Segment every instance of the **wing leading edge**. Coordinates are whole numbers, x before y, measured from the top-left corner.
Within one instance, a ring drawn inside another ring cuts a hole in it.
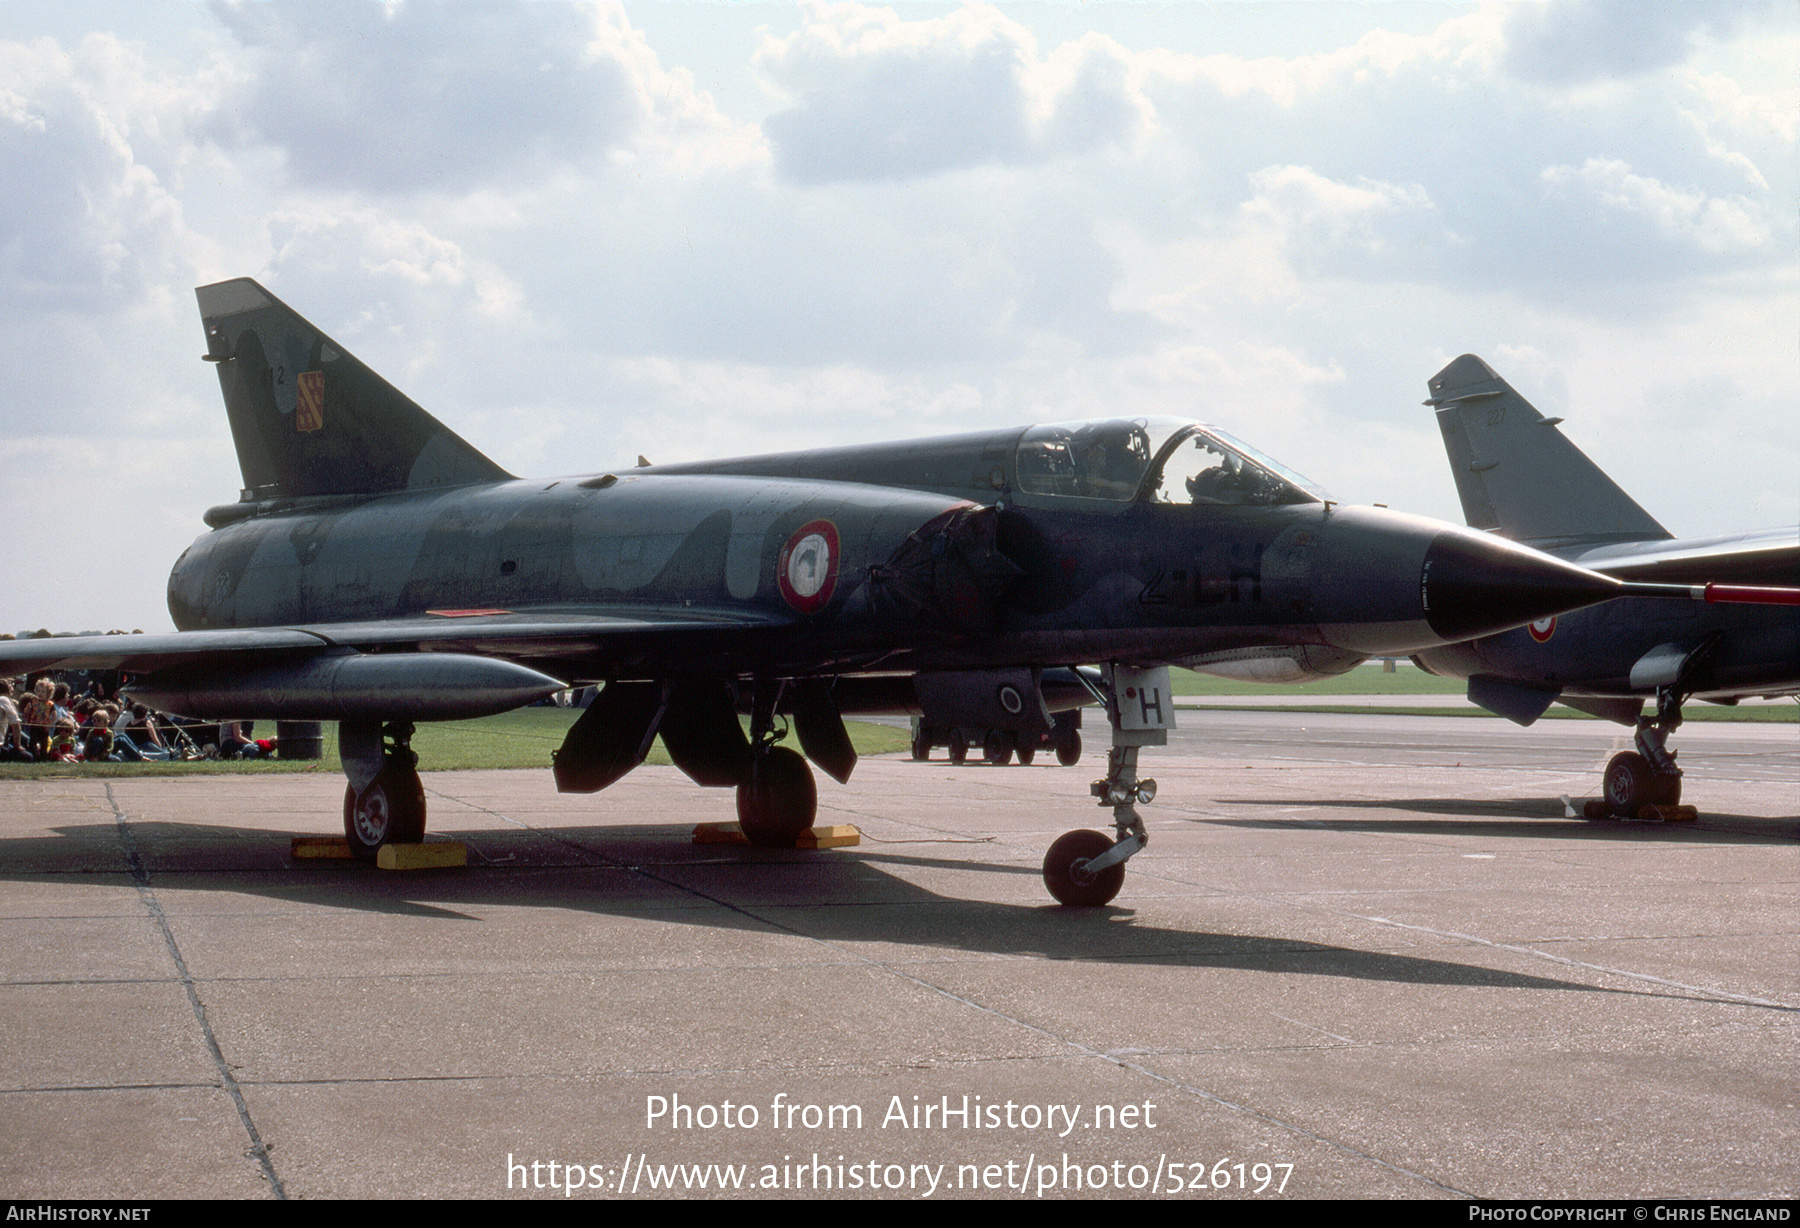
[[[786,631],[785,621],[738,611],[635,609],[621,610],[452,611],[394,620],[303,626],[26,639],[0,642],[0,667],[28,670],[102,669],[138,674],[132,694],[160,709],[194,717],[315,720],[390,719],[425,720],[470,719],[529,704],[566,687],[571,679],[615,674],[641,656],[678,660],[741,652],[760,639]]]
[[[1800,530],[1773,529],[1719,538],[1633,543],[1600,547],[1567,557],[1585,567],[1625,580],[1688,584],[1707,583],[1800,586]]]

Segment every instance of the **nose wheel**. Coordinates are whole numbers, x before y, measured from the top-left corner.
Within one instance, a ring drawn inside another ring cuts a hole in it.
[[[1634,752],[1621,752],[1609,762],[1604,775],[1604,794],[1606,807],[1611,814],[1633,817],[1645,806],[1676,806],[1680,799],[1682,778],[1678,771],[1672,774],[1660,773],[1644,755]]]
[[[1074,907],[1098,907],[1109,903],[1122,888],[1125,872],[1123,861],[1117,861],[1098,870],[1091,868],[1094,862],[1115,848],[1115,841],[1101,832],[1092,830],[1074,830],[1058,838],[1046,853],[1042,872],[1047,889],[1059,903]]]

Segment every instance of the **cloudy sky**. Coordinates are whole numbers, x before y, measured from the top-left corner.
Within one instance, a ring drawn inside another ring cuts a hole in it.
[[[168,628],[162,593],[169,564],[241,484],[190,290],[205,281],[252,275],[516,474],[601,472],[643,455],[665,461],[1123,413],[1188,415],[1222,425],[1352,502],[1378,502],[1461,522],[1423,384],[1455,354],[1480,353],[1678,535],[1719,534],[1800,520],[1800,305],[1795,214],[1800,88],[1800,3],[785,5],[345,2],[163,3],[5,0],[0,18],[0,629]]]

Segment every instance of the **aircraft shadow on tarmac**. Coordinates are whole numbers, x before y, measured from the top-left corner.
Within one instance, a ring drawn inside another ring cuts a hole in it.
[[[1703,812],[1696,821],[1672,823],[1567,818],[1560,799],[1525,798],[1318,799],[1309,803],[1306,815],[1280,818],[1207,818],[1208,823],[1262,830],[1314,826],[1379,833],[1432,831],[1437,834],[1505,838],[1531,837],[1589,841],[1645,840],[1676,841],[1695,839],[1707,842],[1790,845],[1800,838],[1800,818],[1740,815]],[[1422,815],[1474,821],[1446,822],[1439,819],[1373,819],[1329,814],[1335,810],[1407,811]],[[1265,798],[1216,798],[1220,805],[1256,806],[1271,804]]]
[[[1173,929],[1136,924],[1126,908],[1081,909],[950,898],[883,870],[886,866],[1038,877],[1037,867],[862,851],[797,852],[686,844],[687,827],[514,829],[458,832],[471,849],[468,868],[393,874],[345,861],[294,862],[287,855],[290,833],[217,825],[133,821],[126,837],[115,822],[60,827],[56,836],[0,840],[0,881],[43,881],[116,887],[121,875],[161,894],[195,891],[263,897],[284,903],[419,919],[481,924],[470,908],[525,907],[797,936],[820,942],[907,944],[975,953],[1090,962],[1247,970],[1410,984],[1666,995],[1647,988],[1618,989],[1494,969],[1480,964],[1348,948],[1299,939]]]

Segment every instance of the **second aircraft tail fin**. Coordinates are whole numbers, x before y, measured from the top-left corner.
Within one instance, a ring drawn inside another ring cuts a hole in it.
[[[1430,399],[1424,403],[1434,408],[1469,526],[1540,546],[1589,541],[1662,540],[1673,536],[1557,429],[1560,418],[1546,418],[1479,358],[1465,353],[1429,380]]]
[[[207,343],[206,361],[216,363],[244,482],[243,501],[317,495],[370,494],[509,479],[511,475],[446,427],[253,280],[242,278],[196,288]]]

